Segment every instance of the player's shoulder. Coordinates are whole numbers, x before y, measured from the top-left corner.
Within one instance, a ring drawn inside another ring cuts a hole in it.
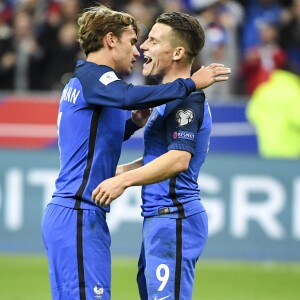
[[[186,100],[191,101],[200,102],[204,102],[206,98],[205,93],[201,90],[194,92],[187,96],[186,99]]]
[[[88,82],[99,81],[105,85],[119,79],[113,69],[108,66],[104,65],[99,65],[95,63],[83,60],[79,60],[77,63],[75,71],[75,76],[81,78],[79,79],[84,79]]]

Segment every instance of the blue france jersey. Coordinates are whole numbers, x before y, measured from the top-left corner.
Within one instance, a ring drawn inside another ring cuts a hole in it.
[[[203,92],[195,92],[186,98],[186,101],[179,100],[166,104],[160,106],[154,109],[146,125],[144,132],[144,164],[146,164],[170,150],[181,150],[190,152],[192,155],[188,170],[177,175],[167,180],[157,183],[143,186],[142,191],[142,197],[143,201],[142,210],[142,214],[144,217],[161,215],[163,217],[182,218],[205,210],[200,202],[199,189],[197,181],[200,169],[205,160],[208,151],[212,120],[208,103]]]
[[[125,127],[125,110],[151,107],[165,103],[175,98],[178,92],[180,98],[185,98],[187,94],[195,90],[195,85],[191,79],[179,79],[172,83],[158,86],[133,86],[120,80],[112,69],[106,66],[101,66],[85,61],[78,61],[74,74],[64,89],[60,101],[58,116],[58,142],[60,153],[60,160],[61,166],[59,175],[56,181],[56,189],[52,198],[52,203],[78,208],[97,208],[91,197],[93,189],[102,181],[115,175],[116,168],[120,155]],[[109,207],[104,209],[109,212]]]

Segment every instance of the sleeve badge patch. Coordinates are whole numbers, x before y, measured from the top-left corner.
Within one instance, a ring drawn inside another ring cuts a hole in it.
[[[120,80],[113,71],[109,71],[109,72],[104,73],[99,79],[100,82],[106,86],[111,83],[117,80]]]
[[[175,117],[177,122],[179,126],[184,126],[189,124],[194,120],[195,116],[194,111],[191,109],[179,109],[176,113]]]

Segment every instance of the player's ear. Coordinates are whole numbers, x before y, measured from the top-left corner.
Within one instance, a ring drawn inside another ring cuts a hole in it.
[[[185,52],[185,48],[183,47],[176,47],[173,52],[173,60],[177,60],[175,61],[182,59],[183,55],[184,57]]]
[[[118,39],[112,32],[108,32],[104,37],[104,43],[106,43],[110,48],[114,48],[116,45],[118,41]]]

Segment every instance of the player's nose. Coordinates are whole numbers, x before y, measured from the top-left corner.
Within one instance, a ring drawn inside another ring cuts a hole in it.
[[[147,40],[145,41],[140,45],[140,49],[144,51],[147,50],[148,50],[147,44]]]
[[[136,46],[134,49],[133,55],[135,56],[133,57],[139,57],[140,56],[140,52],[138,50]]]

